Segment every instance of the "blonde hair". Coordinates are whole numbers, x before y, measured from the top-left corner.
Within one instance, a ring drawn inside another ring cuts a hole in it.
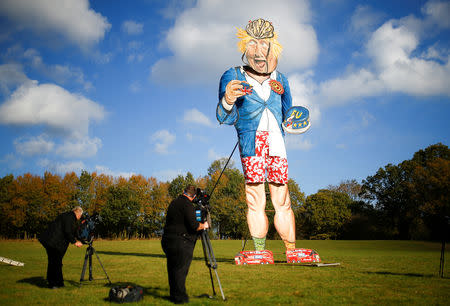
[[[277,38],[278,36],[270,22],[260,18],[254,21],[250,21],[245,30],[238,28],[236,36],[239,38],[238,44],[237,45],[240,52],[244,54],[246,52],[247,44],[253,39],[262,39],[266,40],[270,43],[272,47],[273,55],[277,58],[279,57],[282,51],[282,45],[278,42]]]

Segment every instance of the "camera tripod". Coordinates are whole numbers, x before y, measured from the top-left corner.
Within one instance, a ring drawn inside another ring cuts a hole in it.
[[[93,241],[89,242],[88,247],[86,250],[84,262],[80,279],[80,284],[83,280],[84,282],[84,277],[86,270],[87,263],[89,262],[89,281],[93,281],[92,270],[92,256],[95,252],[95,254],[104,272],[109,283],[110,284],[112,283],[111,282],[107,273],[104,267],[103,266],[101,261],[96,251],[93,246],[92,247]]]
[[[200,235],[201,237],[204,256],[206,265],[209,269],[210,276],[213,293],[213,295],[216,295],[213,277],[211,269],[213,269],[221,292],[222,298],[225,302],[226,299],[224,295],[219,276],[217,270],[217,262],[214,254],[209,236],[209,229],[202,230]],[[199,204],[205,209],[206,215],[206,220],[202,220],[208,222],[209,226],[211,226],[210,208],[209,203],[209,199],[214,192],[227,166],[239,143],[237,142],[224,167],[211,192],[209,196],[203,197],[203,199],[200,199]],[[206,205],[202,205],[204,200]]]
[[[217,281],[218,284],[221,292],[222,297],[223,301],[225,298],[220,281],[217,270],[217,264],[215,256],[212,247],[210,239],[208,234],[209,230],[206,229],[201,232],[201,238],[204,256],[206,265],[209,269],[213,293],[214,297],[216,294],[215,290],[213,277],[211,269],[213,269],[215,273]]]

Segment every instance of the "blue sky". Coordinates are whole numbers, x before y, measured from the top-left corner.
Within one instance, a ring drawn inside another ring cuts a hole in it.
[[[182,1],[144,0],[131,1],[43,0],[2,0],[0,7],[0,175],[31,173],[41,175],[46,171],[62,174],[83,169],[116,176],[138,174],[165,181],[190,171],[197,177],[205,174],[212,161],[230,154],[237,140],[232,126],[219,126],[215,118],[218,84],[221,74],[229,68],[242,64],[237,47],[236,28],[244,28],[249,19],[264,18],[272,21],[284,48],[277,68],[288,77],[295,105],[302,105],[310,108],[312,128],[304,135],[289,135],[286,139],[290,175],[307,195],[348,178],[360,181],[389,163],[395,164],[410,158],[418,150],[439,142],[449,145],[450,141],[450,43],[450,1],[367,1],[333,0],[305,1]],[[241,169],[236,152],[233,161]]]

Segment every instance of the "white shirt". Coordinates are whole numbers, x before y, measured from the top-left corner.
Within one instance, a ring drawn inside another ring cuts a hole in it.
[[[266,107],[263,112],[258,126],[257,131],[269,131],[269,156],[278,156],[286,159],[286,152],[284,140],[276,119],[271,111]],[[277,72],[273,71],[268,79],[261,84],[246,73],[242,67],[240,67],[241,73],[243,73],[245,77],[247,82],[253,87],[253,91],[257,93],[259,97],[265,101],[269,99],[272,90],[270,86],[269,81],[273,79],[276,80]],[[233,105],[229,105],[225,100],[223,96],[222,101],[223,106],[227,111],[231,111]]]

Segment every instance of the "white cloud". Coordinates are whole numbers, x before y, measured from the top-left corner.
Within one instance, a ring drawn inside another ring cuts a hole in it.
[[[450,28],[450,2],[446,1],[447,2],[439,1],[430,1],[426,3],[422,9],[422,11],[426,16],[427,20],[434,25],[447,29]]]
[[[12,91],[18,86],[25,83],[30,81],[24,73],[21,65],[15,64],[5,64],[0,66],[0,88],[1,92],[5,95],[9,95],[11,91]]]
[[[178,175],[182,175],[184,176],[186,172],[180,169],[176,170],[170,169],[165,169],[167,170],[163,170],[155,172],[152,175],[152,177],[154,177],[160,181],[165,182],[171,181],[171,180],[175,179]]]
[[[128,34],[129,35],[138,35],[143,33],[143,25],[142,23],[138,23],[134,21],[130,20],[126,21],[124,21],[121,26],[122,31]]]
[[[59,131],[76,138],[82,138],[87,135],[90,122],[94,120],[103,120],[105,113],[103,106],[80,95],[73,94],[62,88],[53,84],[45,84],[39,85],[37,81],[32,81],[21,86],[15,91],[7,101],[0,106],[0,123],[14,125],[44,125],[51,129]]]
[[[55,146],[55,143],[49,139],[48,135],[44,134],[35,137],[23,137],[15,140],[14,143],[15,148],[18,153],[25,156],[30,156],[46,154],[52,151]]]
[[[36,49],[30,48],[25,50],[19,45],[15,45],[9,48],[8,48],[4,58],[9,61],[17,61],[26,62],[31,67],[40,73],[60,84],[65,84],[70,82],[80,84],[84,90],[90,90],[93,86],[91,82],[85,80],[84,74],[80,68],[66,65],[50,65],[46,64],[40,54]]]
[[[318,102],[317,104],[315,100],[315,96],[317,93],[317,86],[312,79],[313,75],[314,74],[310,71],[302,74],[293,74],[289,76],[289,83],[293,104],[295,106],[304,106],[309,110],[310,114],[310,119],[311,123],[316,124],[320,121],[321,113]]]
[[[127,179],[136,174],[132,172],[121,172],[113,171],[107,167],[98,165],[94,168],[97,173],[115,177],[122,177]]]
[[[439,48],[436,43],[435,45],[429,47],[421,56],[423,58],[429,60],[438,60],[442,62],[444,62],[448,61],[448,54],[450,54],[450,49],[447,49]]]
[[[213,125],[211,121],[208,117],[198,110],[196,108],[185,111],[183,118],[184,123],[191,123],[203,125],[208,126],[213,126]]]
[[[54,33],[62,35],[82,48],[88,47],[104,38],[105,32],[109,30],[111,26],[105,17],[90,8],[88,0],[61,0],[57,1],[49,0],[35,0],[31,1],[25,0],[2,0],[0,3],[0,13],[18,24],[22,28],[27,28],[38,33]]]
[[[377,96],[390,92],[400,93],[415,96],[436,96],[441,95],[450,96],[450,66],[448,50],[436,49],[435,44],[428,48],[427,53],[417,54],[422,42],[436,34],[431,31],[431,26],[439,23],[441,28],[448,27],[443,20],[442,14],[437,12],[435,8],[438,7],[447,11],[450,3],[444,4],[434,1],[430,1],[423,7],[426,14],[422,20],[412,15],[396,20],[390,20],[386,22],[370,35],[366,45],[366,54],[371,61],[371,65],[359,68],[353,68],[343,76],[322,82],[318,87],[317,95],[312,99],[322,107],[340,105],[353,102],[362,98]]]
[[[291,135],[287,134],[285,138],[286,146],[287,149],[292,150],[308,151],[309,150],[313,147],[313,145],[309,139],[305,139],[305,137],[301,135]]]
[[[241,64],[240,55],[237,48],[236,27],[245,28],[248,20],[258,18],[266,18],[273,22],[276,31],[279,35],[279,40],[284,49],[280,59],[280,70],[286,72],[311,66],[315,63],[319,52],[318,42],[315,31],[309,23],[312,19],[308,1],[283,0],[277,1],[265,0],[241,1],[237,0],[227,1],[197,1],[196,6],[185,10],[176,19],[174,25],[167,33],[162,45],[170,50],[173,55],[162,59],[151,67],[151,76],[156,80],[164,81],[169,80],[183,82],[216,81],[221,74],[230,67]]]
[[[358,5],[356,8],[354,13],[351,18],[350,23],[350,31],[354,34],[361,34],[365,36],[371,33],[381,21],[382,15],[380,12],[373,10],[370,6],[366,5]]]
[[[171,145],[175,142],[176,136],[168,131],[166,130],[160,130],[152,134],[150,139],[151,141],[154,145],[154,150],[156,153],[163,154],[168,154],[169,152],[168,150],[170,145]]]
[[[79,158],[90,157],[95,156],[102,145],[102,141],[96,137],[91,139],[87,137],[86,138],[73,140],[67,140],[60,146],[56,149],[56,153],[66,158]]]
[[[24,164],[22,159],[17,156],[13,154],[7,154],[4,158],[0,160],[0,163],[6,164],[6,168],[13,170],[15,170],[21,168]]]
[[[385,88],[385,84],[383,84],[376,74],[366,69],[363,68],[358,71],[349,73],[349,74],[342,77],[326,81],[319,85],[319,98],[316,100],[320,102],[321,106],[333,106],[342,105],[363,97],[369,97],[381,94]]]
[[[226,157],[227,156],[222,155],[218,153],[212,148],[211,147],[208,151],[208,160],[213,161]]]
[[[79,173],[81,173],[81,171],[86,169],[85,165],[82,161],[78,161],[64,162],[66,163],[51,161],[47,159],[41,159],[38,163],[38,165],[52,172],[64,175],[64,174],[72,172]]]
[[[374,60],[378,72],[378,76],[388,90],[414,95],[450,95],[450,66],[447,57],[447,63],[444,65],[432,60],[421,59],[412,55],[413,51],[418,47],[419,42],[416,34],[405,26],[394,26],[393,22],[387,22],[374,33],[367,45],[368,53]]]

